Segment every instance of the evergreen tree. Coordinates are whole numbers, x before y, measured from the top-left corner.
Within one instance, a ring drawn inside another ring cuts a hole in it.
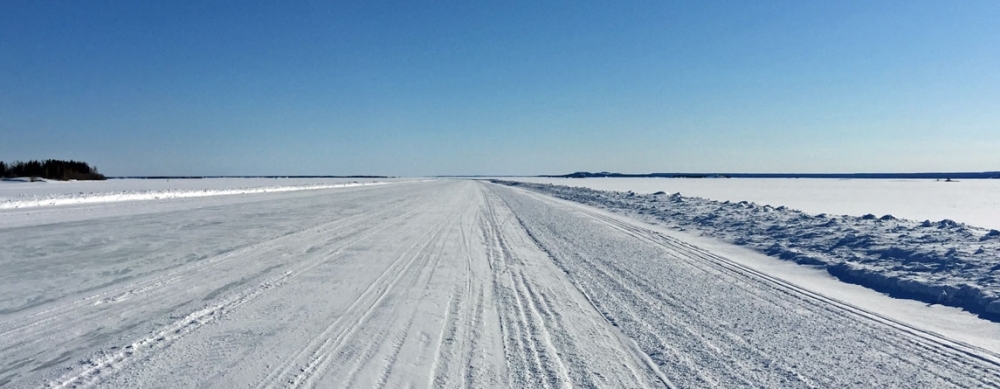
[[[49,159],[42,162],[35,160],[24,162],[16,161],[9,165],[0,162],[0,175],[7,177],[39,177],[47,179],[62,180],[103,180],[106,178],[99,173],[95,167],[90,167],[87,163],[72,160],[66,161]]]

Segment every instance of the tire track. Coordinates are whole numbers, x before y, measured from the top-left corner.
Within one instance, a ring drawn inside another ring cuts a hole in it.
[[[396,364],[403,346],[410,334],[412,329],[414,316],[411,316],[405,327],[397,332],[391,346],[392,352],[386,359],[380,372],[376,384],[376,388],[383,388],[387,386],[393,366]]]
[[[474,351],[479,349],[480,335],[477,326],[481,325],[481,315],[473,310],[482,308],[482,284],[474,281],[475,273],[473,267],[473,243],[469,238],[469,232],[477,227],[474,222],[478,216],[478,209],[473,208],[467,215],[463,214],[459,227],[460,242],[458,255],[464,258],[462,262],[464,272],[460,275],[464,281],[464,285],[456,285],[450,294],[444,315],[445,319],[438,337],[437,345],[429,379],[428,387],[475,387],[471,382],[478,369],[474,361]],[[464,365],[464,369],[458,369]]]
[[[349,247],[367,239],[392,225],[394,220],[407,218],[413,211],[399,213],[383,220],[362,234],[354,234],[355,238],[339,243],[330,254],[313,261],[294,264],[291,270],[287,270],[281,275],[258,284],[250,289],[237,292],[220,302],[198,310],[155,331],[150,335],[125,346],[102,351],[84,363],[82,369],[75,369],[56,380],[47,384],[48,388],[88,387],[98,382],[105,376],[120,370],[127,365],[133,363],[139,358],[148,358],[151,352],[164,349],[185,336],[209,323],[217,320],[227,312],[238,308],[246,303],[275,288],[284,285],[293,278],[327,261]]]
[[[254,255],[266,250],[275,250],[280,246],[292,246],[312,241],[321,236],[355,230],[358,223],[366,222],[372,215],[358,214],[305,229],[246,246],[169,271],[163,274],[94,294],[69,303],[12,319],[0,325],[0,340],[7,338],[40,338],[37,334],[29,333],[32,329],[57,320],[73,317],[77,321],[85,321],[89,315],[81,315],[76,312],[82,309],[91,309],[95,305],[111,304],[138,298],[155,297],[158,291],[178,283],[199,272],[234,261],[244,259],[248,255]],[[404,208],[404,204],[396,204],[392,207],[379,210],[376,214],[380,216]]]
[[[527,194],[534,200],[569,211],[662,251],[666,256],[665,260],[675,260],[729,285],[740,292],[785,309],[801,309],[814,316],[814,320],[843,324],[847,328],[855,327],[891,343],[891,348],[879,351],[899,364],[918,369],[922,366],[934,368],[922,369],[924,374],[942,384],[961,386],[997,387],[1000,380],[1000,357],[988,351],[912,327],[845,303],[803,289],[682,241],[636,225],[580,207],[570,207],[536,194]],[[533,234],[531,238],[548,250],[551,257],[565,272],[573,274],[573,282],[591,304],[617,325],[626,325],[654,361],[661,358],[656,349],[673,350],[674,356],[682,359],[687,339],[694,339],[708,347],[713,343],[729,347],[745,342],[725,323],[701,314],[687,301],[678,301],[660,292],[660,287],[648,284],[642,272],[650,269],[619,266],[619,262],[575,254],[556,245],[545,245]],[[795,364],[786,365],[761,350],[758,345],[745,350],[757,355],[751,359],[769,361],[772,371],[779,372],[808,386],[825,386],[844,381],[842,376],[832,376],[810,369],[811,378],[800,374],[802,366]],[[695,328],[654,327],[671,321],[658,313],[681,313],[707,325],[703,334]],[[737,376],[751,378],[743,384],[761,383],[754,372],[734,361],[723,363],[743,371]],[[650,307],[640,315],[635,312],[622,316],[621,308],[637,303]],[[657,332],[673,333],[678,331],[687,332],[687,336],[670,339],[658,339]],[[728,332],[738,336],[728,339],[718,338]],[[651,338],[664,346],[649,347]],[[686,377],[680,382],[705,382]],[[675,307],[654,308],[663,303]],[[704,363],[699,362],[691,365],[696,369]],[[559,234],[554,230],[538,232]],[[669,347],[679,342],[680,348]],[[713,373],[722,370],[712,367]]]
[[[746,279],[764,283],[784,294],[830,313],[828,317],[832,319],[842,316],[843,312],[836,312],[841,309],[859,319],[869,321],[891,328],[908,337],[913,343],[901,343],[912,347],[915,354],[923,355],[938,363],[947,363],[956,368],[968,368],[968,358],[972,358],[988,365],[993,370],[986,370],[991,378],[982,382],[983,385],[997,387],[1000,377],[1000,356],[980,348],[945,338],[884,317],[832,298],[817,294],[747,267],[682,241],[601,215],[587,214],[592,218],[637,238],[659,246],[696,266],[708,266],[717,271],[739,276]],[[942,359],[933,358],[940,355],[946,357]],[[948,381],[946,376],[939,377]]]
[[[452,290],[445,313],[445,321],[438,336],[437,345],[435,352],[435,358],[432,364],[430,380],[427,387],[445,387],[448,383],[448,376],[451,358],[454,354],[455,347],[454,344],[459,342],[459,326],[461,318],[458,313],[460,309],[459,305],[461,301],[459,297],[460,292],[457,290]]]
[[[405,275],[411,278],[407,287],[413,288],[422,284],[425,294],[428,289],[443,255],[443,251],[449,235],[452,215],[448,215],[443,220],[438,230],[432,233],[430,239],[425,242],[415,255],[417,260],[406,269],[402,270],[400,278],[386,289],[384,298],[373,304],[372,309],[358,321],[358,325],[341,338],[341,345],[330,349],[327,354],[328,358],[324,362],[318,373],[306,380],[307,386],[316,386],[318,380],[328,371],[335,361],[334,357],[340,355],[340,348],[349,341],[354,340],[362,326],[369,329],[369,324],[384,325],[388,323],[387,330],[402,317],[408,317],[407,322],[402,330],[397,331],[403,335],[390,344],[386,364],[382,366],[375,385],[382,388],[387,384],[404,343],[407,339],[416,317],[417,305],[399,299],[397,293],[392,293],[398,288]],[[343,357],[335,360],[343,361]],[[404,312],[401,316],[400,311]]]
[[[337,320],[333,321],[291,358],[286,360],[262,380],[258,388],[273,387],[278,386],[280,381],[289,376],[287,382],[290,387],[300,387],[307,384],[325,371],[336,351],[340,349],[350,336],[355,333],[376,308],[388,295],[419,259],[427,257],[422,251],[439,239],[445,223],[440,221],[436,226],[419,235],[415,242],[395,260],[360,294]],[[306,361],[297,374],[292,374],[296,365],[301,359]]]
[[[753,372],[747,369],[730,353],[714,352],[710,355],[694,354],[682,351],[690,349],[704,340],[701,334],[693,332],[691,328],[676,325],[670,314],[681,312],[703,322],[710,320],[699,313],[697,308],[660,292],[639,275],[627,267],[619,266],[615,263],[601,261],[582,256],[573,258],[589,267],[589,273],[580,277],[595,277],[600,281],[590,282],[584,286],[577,282],[573,282],[613,325],[638,328],[647,346],[642,353],[655,362],[652,366],[659,373],[659,366],[669,366],[674,374],[680,376],[679,380],[697,382],[712,386],[718,386],[726,382],[733,385],[752,386],[755,381],[745,377],[753,377]],[[753,354],[754,358],[763,359],[768,357],[738,340],[733,346],[741,354]],[[733,366],[726,369],[710,369],[719,357]],[[595,304],[590,295],[600,296],[602,300],[610,300],[603,304]],[[609,314],[608,306],[624,312],[625,316]],[[670,338],[660,333],[680,334]],[[672,386],[669,380],[660,379],[667,386]],[[641,312],[632,307],[645,307]],[[563,264],[565,271],[571,271]]]
[[[392,293],[405,278],[412,277],[409,287],[414,287],[422,284],[426,290],[437,269],[448,234],[447,228],[453,216],[448,214],[436,228],[429,231],[429,239],[420,239],[422,243],[406,266],[397,273],[395,277],[371,306],[357,320],[355,325],[348,327],[348,330],[337,336],[337,342],[326,351],[321,351],[322,357],[318,358],[318,368],[314,369],[312,375],[306,375],[300,380],[293,380],[293,387],[316,386],[318,380],[330,369],[339,353],[340,349],[349,341],[368,323],[375,323],[379,324],[392,323],[400,317],[409,317],[405,332],[412,326],[416,311],[416,305],[408,305],[409,309],[398,307],[390,312],[388,309],[378,310],[392,301]],[[384,365],[379,376],[378,386],[384,386],[392,369],[392,365]],[[405,338],[390,346],[390,354],[395,356],[387,359],[394,364]],[[389,318],[383,318],[388,313],[392,313]],[[402,309],[405,315],[398,315]]]
[[[594,261],[584,257],[574,258],[588,266],[591,273],[578,274],[572,282],[591,304],[614,328],[631,325],[641,329],[643,338],[652,339],[644,344],[653,343],[656,347],[637,350],[643,363],[654,372],[664,386],[673,387],[671,380],[667,379],[660,369],[661,365],[670,365],[675,374],[680,374],[683,380],[700,382],[717,386],[721,383],[698,367],[701,365],[689,355],[680,351],[672,345],[670,340],[656,332],[650,322],[669,323],[670,319],[666,314],[673,309],[666,309],[673,299],[668,296],[658,295],[642,280],[620,269],[599,261]],[[624,318],[610,314],[607,305],[625,312]],[[579,277],[595,277],[601,279],[581,285]],[[697,335],[688,333],[683,337],[673,341],[690,342],[691,336]],[[591,295],[600,296],[603,301],[612,300],[603,304],[595,302]],[[637,305],[647,308],[641,314],[631,307]],[[671,327],[671,332],[684,332],[688,329]],[[559,264],[568,273],[572,271],[564,265]],[[742,381],[742,385],[752,385],[751,381]],[[667,350],[673,358],[666,358]],[[614,276],[624,272],[621,277]]]
[[[571,385],[588,387],[611,386],[646,387],[655,386],[674,387],[671,383],[634,341],[622,334],[614,323],[609,321],[590,297],[583,293],[572,277],[564,277],[570,273],[556,262],[551,265],[563,275],[554,279],[542,279],[541,283],[525,271],[527,263],[520,261],[520,269],[516,273],[520,290],[526,301],[531,301],[541,322],[552,329],[550,338],[554,346],[564,358],[563,364],[567,372],[566,379]],[[514,224],[511,228],[524,234],[522,245],[527,244],[538,250],[546,262],[554,259],[524,226],[505,200],[490,189],[483,188],[490,192],[491,208],[505,210],[504,223]],[[594,352],[594,348],[588,344],[594,342],[602,338],[603,352],[613,351],[620,352],[623,359],[599,362],[593,361],[582,349],[578,351],[582,339],[584,348]],[[573,307],[579,312],[588,312],[587,320],[592,326],[584,326],[563,320],[564,314],[574,312]],[[578,296],[574,297],[561,295],[557,305],[551,290],[563,282]],[[603,375],[597,372],[604,370],[611,361],[619,366],[618,371],[612,370]],[[499,220],[496,215],[491,220]],[[494,223],[498,226],[503,223]]]
[[[496,210],[498,206],[493,196],[487,196],[486,207],[487,211],[483,227],[491,263],[498,265],[493,268],[494,294],[499,301],[498,307],[501,320],[501,329],[504,334],[504,347],[508,362],[508,371],[510,382],[518,386],[551,387],[568,387],[571,381],[565,364],[551,340],[551,336],[541,315],[528,296],[529,292],[519,280],[524,278],[518,266],[519,259],[511,252],[500,228],[504,220],[499,220]],[[509,365],[513,359],[514,365]]]

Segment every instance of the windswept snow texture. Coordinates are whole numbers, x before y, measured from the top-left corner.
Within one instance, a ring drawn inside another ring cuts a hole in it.
[[[813,215],[781,206],[775,207],[747,202],[718,201],[665,193],[640,195],[634,192],[614,192],[541,184],[506,182],[561,198],[599,207],[680,229],[691,229],[763,252],[769,255],[801,264],[821,266],[834,276],[844,281],[858,284],[895,296],[962,308],[992,320],[1000,320],[1000,250],[1000,231],[969,226],[946,219],[938,221],[918,221],[898,219],[890,215],[836,216],[823,214]]]
[[[0,216],[39,215],[0,230],[0,386],[16,388],[233,387],[266,388],[331,387],[524,387],[720,388],[909,387],[1000,387],[1000,355],[919,329],[797,287],[741,265],[721,255],[647,229],[642,223],[612,219],[592,209],[515,188],[468,180],[441,180],[302,191],[59,207],[61,213],[3,209]]]

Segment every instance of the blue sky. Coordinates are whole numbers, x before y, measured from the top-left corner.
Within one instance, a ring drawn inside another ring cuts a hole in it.
[[[488,2],[63,1],[10,1],[0,4],[0,160],[73,159],[89,161],[108,175],[385,174],[390,175],[478,174],[551,174],[577,171],[670,172],[888,172],[1000,170],[1000,1],[818,1]]]

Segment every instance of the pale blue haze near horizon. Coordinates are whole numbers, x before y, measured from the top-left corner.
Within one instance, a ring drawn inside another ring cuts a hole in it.
[[[108,175],[247,175],[378,174],[382,175],[559,174],[576,171],[661,172],[895,172],[1000,170],[1000,1],[415,2],[0,1],[0,160],[75,159],[91,162]]]

